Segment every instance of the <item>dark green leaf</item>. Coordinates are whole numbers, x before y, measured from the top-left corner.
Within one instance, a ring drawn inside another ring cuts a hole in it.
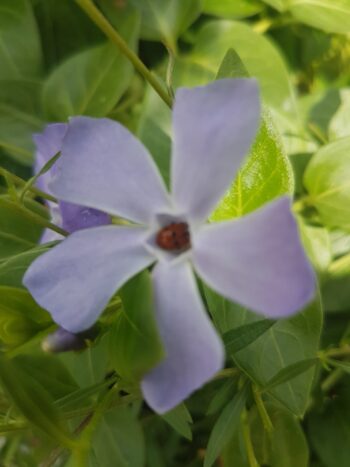
[[[133,278],[121,289],[120,294],[123,304],[123,308],[117,317],[110,334],[110,351],[115,368],[120,375],[127,379],[133,380],[141,377],[148,370],[156,365],[164,356],[162,344],[158,332],[155,320],[154,309],[153,294],[150,275],[146,270]]]
[[[287,366],[282,369],[267,382],[263,389],[265,391],[269,391],[278,386],[291,380],[295,378],[306,371],[314,366],[319,360],[315,358],[308,359],[302,360]]]
[[[171,427],[181,435],[189,440],[192,440],[192,434],[190,425],[192,422],[192,418],[185,405],[186,404],[181,404],[176,407],[170,411],[162,415],[161,414],[161,418],[167,422]]]
[[[268,330],[275,322],[274,320],[263,320],[257,321],[232,329],[228,331],[223,334],[223,339],[226,349],[227,353],[234,354],[238,352],[248,346],[256,340]]]
[[[228,19],[241,18],[248,17],[256,14],[260,12],[263,8],[262,4],[254,0],[219,0],[221,1],[213,0],[204,0],[204,7],[203,9],[205,13]]]
[[[243,388],[242,388],[223,410],[220,415],[214,426],[209,439],[204,463],[204,467],[210,467],[212,466],[226,444],[236,431],[240,423],[240,416],[245,404],[247,393],[247,385]]]

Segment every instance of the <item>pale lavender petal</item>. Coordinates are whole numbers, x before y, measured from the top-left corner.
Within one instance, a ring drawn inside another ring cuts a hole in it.
[[[158,263],[153,272],[156,317],[160,332],[167,354],[163,362],[145,376],[142,382],[142,390],[146,401],[156,412],[161,413],[170,410],[210,379],[223,366],[224,354],[222,343],[208,317],[201,301],[190,264],[186,262],[171,265],[165,262]]]
[[[77,231],[77,230],[106,225],[111,223],[111,217],[107,214],[101,211],[91,208],[89,208],[71,203],[64,202],[60,202],[59,205],[61,213],[62,219],[62,228],[67,231],[71,233]]]
[[[154,259],[143,246],[143,240],[146,230],[139,228],[108,226],[104,226],[75,232],[60,244],[34,261],[26,272],[23,282],[38,303],[52,314],[54,321],[67,330],[74,333],[82,331],[92,326],[114,293],[121,286],[131,277],[152,263]]]
[[[217,81],[206,86],[189,89],[180,89],[176,92],[173,116],[173,129],[174,137],[172,163],[172,191],[175,203],[180,211],[189,214],[193,220],[202,220],[206,219],[225,192],[234,178],[253,140],[259,124],[260,110],[258,87],[256,81],[252,79],[229,79]]]
[[[209,286],[224,296],[268,317],[282,317],[287,316],[299,310],[311,300],[315,292],[315,276],[302,247],[296,222],[291,211],[291,200],[287,197],[282,197],[252,213],[239,219],[205,227],[199,230],[192,240],[194,264],[197,272]]]
[[[68,127],[68,124],[58,123],[50,124],[46,126],[42,133],[34,134],[33,137],[36,147],[36,155],[34,168],[34,172],[38,173],[41,168],[53,157],[60,151],[63,139]],[[48,185],[55,171],[56,164],[54,164],[48,172],[40,176],[36,184],[39,188],[48,193],[50,193]]]
[[[75,117],[70,120],[69,126],[62,145],[61,156],[57,164],[57,175],[50,185],[52,191],[59,199],[97,209],[142,223],[151,221],[155,212],[162,211],[169,208],[169,199],[162,179],[151,157],[143,145],[125,128],[117,122],[107,119],[95,119],[87,117]]]
[[[51,221],[53,223],[58,226],[62,226],[62,220],[61,211],[59,205],[55,203],[51,202],[47,202],[46,204],[48,205],[50,211]],[[48,228],[44,229],[44,230],[40,240],[40,244],[42,244],[54,241],[61,240],[64,238],[62,235]]]

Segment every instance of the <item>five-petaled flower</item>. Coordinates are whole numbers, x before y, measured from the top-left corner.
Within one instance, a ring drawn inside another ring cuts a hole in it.
[[[296,223],[292,215],[289,196],[282,197],[239,219],[208,225],[206,220],[232,181],[250,146],[259,124],[259,99],[256,81],[251,79],[217,81],[203,87],[179,89],[176,94],[173,115],[173,147],[171,165],[171,196],[167,191],[156,167],[148,152],[136,138],[120,124],[111,120],[82,117],[71,118],[64,137],[54,179],[50,187],[55,196],[66,201],[87,206],[126,218],[134,223],[127,226],[110,225],[75,232],[60,244],[34,261],[25,275],[24,282],[38,303],[50,311],[55,321],[71,332],[83,331],[93,324],[112,296],[127,280],[140,271],[156,263],[152,271],[156,317],[166,353],[164,360],[143,377],[142,388],[146,401],[156,412],[165,412],[176,405],[215,374],[223,366],[224,354],[222,343],[205,311],[197,287],[194,270],[202,280],[222,295],[269,317],[285,317],[301,308],[312,298],[314,291],[314,275],[301,245]]]

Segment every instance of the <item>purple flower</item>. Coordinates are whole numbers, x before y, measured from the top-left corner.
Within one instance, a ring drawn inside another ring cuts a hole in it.
[[[259,123],[259,96],[255,79],[219,80],[206,86],[190,89],[179,89],[176,94],[173,115],[173,139],[171,196],[167,192],[156,166],[144,146],[124,127],[112,120],[81,117],[71,119],[62,146],[56,175],[49,187],[58,198],[121,216],[135,223],[127,226],[105,226],[77,232],[34,262],[27,271],[24,282],[40,305],[50,310],[55,321],[72,333],[88,329],[96,320],[114,293],[129,279],[143,269],[156,263],[152,271],[157,322],[167,355],[159,365],[144,376],[142,388],[145,399],[154,410],[161,413],[171,409],[215,374],[223,366],[224,354],[222,343],[205,311],[197,287],[194,272],[220,294],[269,317],[285,317],[298,310],[312,298],[314,291],[314,275],[302,247],[288,197],[283,197],[242,218],[207,226],[206,220],[234,178],[251,144]]]
[[[53,202],[47,201],[52,221],[57,225],[71,233],[77,230],[93,227],[101,225],[110,224],[111,220],[109,215],[98,210],[75,204],[61,201],[57,204]],[[35,134],[33,138],[36,145],[36,157],[35,161],[34,172],[38,173],[46,163],[60,151],[65,134],[68,128],[68,124],[59,123],[47,125],[43,132],[39,134]],[[37,182],[38,188],[50,194],[49,184],[56,172],[56,163],[47,172],[40,176]],[[43,234],[41,239],[41,243],[62,239],[61,235],[47,228]]]

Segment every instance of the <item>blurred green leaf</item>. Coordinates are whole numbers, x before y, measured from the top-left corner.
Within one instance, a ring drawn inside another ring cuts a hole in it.
[[[286,9],[288,4],[288,1],[290,0],[263,0],[264,2],[265,3],[271,6],[279,11],[282,11]]]
[[[140,11],[142,16],[141,29],[141,37],[144,39],[164,42],[171,49],[176,50],[176,40],[200,14],[202,7],[202,0],[145,0],[141,1],[137,0],[131,0],[131,4]]]
[[[286,4],[288,5],[288,9],[296,19],[306,24],[323,30],[329,32],[344,34],[350,32],[350,4],[348,0],[289,0]]]
[[[192,418],[185,405],[182,403],[160,417],[167,422],[171,427],[181,435],[187,439],[192,441],[192,434],[190,425],[192,422]]]
[[[42,228],[21,214],[21,212],[13,210],[10,205],[4,204],[1,203],[2,198],[5,200],[9,198],[5,195],[0,197],[0,261],[11,257],[19,253],[29,250],[34,247],[35,247],[39,240],[42,232]]]
[[[129,85],[133,70],[129,62],[113,44],[107,43],[83,51],[74,55],[55,69],[46,82],[43,91],[43,101],[44,109],[48,119],[52,120],[65,121],[69,117],[75,115],[88,115],[96,117],[103,117],[115,106]],[[128,23],[124,25],[123,34],[131,47],[135,47],[136,37],[138,26],[138,16],[128,17]]]
[[[322,324],[322,316],[321,305],[319,301],[314,301],[304,311],[287,320],[279,320],[273,326],[241,352],[232,355],[235,362],[255,383],[262,387],[276,374],[284,368],[301,360],[315,358],[318,350],[320,336]],[[206,289],[207,302],[215,323],[219,330],[224,333],[260,319],[257,315],[243,307],[221,298],[213,292]],[[306,409],[311,389],[314,371],[310,368],[308,371],[285,383],[271,390],[270,394],[298,416],[302,416]]]
[[[41,73],[41,49],[37,27],[32,10],[31,2],[28,0],[1,0],[0,9],[0,81],[5,80],[35,79],[39,77]]]
[[[327,226],[344,228],[343,229],[349,231],[350,225],[350,136],[336,141],[322,147],[312,158],[307,167],[304,177],[304,183],[310,195],[310,202],[318,211],[322,220]]]
[[[67,447],[73,447],[74,443],[70,440],[69,435],[64,426],[60,420],[58,411],[54,407],[52,398],[47,390],[31,376],[18,360],[11,361],[3,357],[0,357],[0,379],[3,387],[18,409],[29,422],[39,429],[45,434]]]
[[[320,272],[325,272],[331,263],[332,257],[331,245],[329,233],[326,228],[313,226],[306,224],[300,217],[299,222],[299,230],[301,235],[302,241],[311,262],[316,270]]]
[[[22,283],[22,279],[24,274],[31,263],[35,259],[40,255],[49,250],[49,247],[46,245],[41,245],[26,251],[22,253],[17,254],[11,257],[0,262],[0,285],[3,285],[15,287],[23,287]]]
[[[92,445],[94,456],[98,466],[103,467],[111,466],[126,467],[144,467],[145,459],[145,448],[143,434],[141,426],[128,407],[118,407],[106,413],[98,426],[94,436]]]
[[[216,16],[221,17],[228,19],[241,18],[248,17],[256,14],[262,11],[263,5],[257,1],[253,0],[223,0],[219,1],[215,0],[204,0],[203,12],[209,14]]]
[[[229,379],[222,384],[222,385],[215,393],[209,404],[207,411],[207,415],[211,415],[222,409],[223,405],[228,403],[229,400],[235,392],[236,382],[234,379]]]
[[[186,58],[193,63],[198,65],[210,72],[213,79],[228,49],[233,48],[240,57],[250,75],[257,78],[261,86],[262,96],[267,104],[277,108],[284,108],[289,107],[294,113],[294,96],[287,68],[278,50],[269,39],[256,32],[248,25],[243,23],[225,20],[214,20],[205,23],[199,31],[195,41],[194,49]],[[184,81],[182,85],[188,85]]]
[[[345,88],[339,91],[340,95],[340,104],[337,110],[333,116],[330,122],[329,129],[329,135],[331,140],[335,140],[343,137],[350,136],[350,88]]]
[[[239,391],[235,396],[226,406],[221,413],[214,426],[209,439],[206,451],[206,454],[204,462],[204,467],[210,467],[212,466],[226,444],[238,428],[240,423],[240,417],[246,401],[248,385],[247,385]]]
[[[150,275],[148,271],[143,271],[132,279],[121,289],[119,293],[123,303],[122,311],[118,315],[110,333],[110,352],[113,364],[117,372],[124,378],[128,380],[138,379],[143,376],[146,371],[154,367],[163,357],[164,353],[160,337],[158,333],[154,312],[153,292]]]

